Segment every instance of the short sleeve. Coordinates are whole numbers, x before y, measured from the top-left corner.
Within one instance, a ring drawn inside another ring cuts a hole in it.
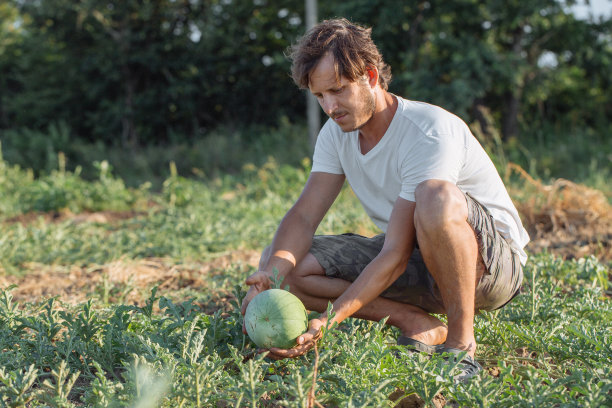
[[[314,151],[313,160],[312,172],[323,172],[335,174],[345,174],[340,159],[337,145],[334,141],[334,135],[328,122],[321,130],[318,136]]]

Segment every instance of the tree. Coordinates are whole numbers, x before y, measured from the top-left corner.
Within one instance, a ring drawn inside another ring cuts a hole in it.
[[[539,0],[527,2],[520,0],[489,0],[484,2],[476,0],[459,0],[450,2],[441,0],[418,1],[401,4],[388,0],[369,1],[356,0],[321,8],[325,16],[343,15],[373,28],[373,36],[394,72],[391,90],[410,98],[423,100],[443,106],[469,121],[480,120],[486,126],[483,112],[491,112],[506,139],[517,137],[521,124],[533,123],[533,112],[546,113],[546,119],[559,120],[553,112],[571,112],[573,117],[597,116],[601,122],[610,108],[610,76],[611,64],[610,43],[610,20],[597,22],[577,20],[559,0]],[[569,101],[569,95],[576,97],[581,93],[592,96],[600,108],[583,112],[583,108]],[[545,55],[554,57],[559,63],[555,66],[542,66],[542,59]]]
[[[5,91],[8,85],[6,72],[8,71],[10,58],[6,57],[15,57],[15,55],[11,55],[10,50],[15,49],[14,46],[20,39],[19,30],[18,10],[10,3],[2,3],[0,6],[0,55],[6,56],[0,59],[0,88],[0,129],[3,128],[8,121],[8,114],[3,104]]]
[[[151,143],[164,143],[200,137],[216,126],[275,125],[283,115],[296,122],[304,119],[305,98],[291,81],[285,50],[304,30],[304,0],[47,0],[11,0],[0,5],[0,48],[0,127],[44,129],[57,120],[66,123],[75,137],[130,147]],[[565,120],[574,125],[605,126],[611,110],[610,73],[611,68],[610,19],[596,22],[577,20],[559,0],[486,0],[422,0],[400,3],[390,0],[349,0],[342,2],[319,2],[320,19],[340,16],[373,27],[373,36],[394,72],[391,91],[409,98],[438,104],[470,122],[480,121],[484,130],[490,125],[501,128],[506,139],[516,137],[521,129],[541,122]]]
[[[248,123],[275,124],[279,117],[303,108],[304,102],[298,90],[292,87],[284,51],[301,30],[302,20],[292,7],[297,2],[289,0],[263,1],[201,0],[127,0],[123,1],[81,0],[14,1],[10,3],[18,10],[24,22],[20,47],[12,49],[21,55],[13,62],[7,61],[6,75],[10,80],[8,116],[4,126],[45,128],[50,121],[62,119],[82,138],[133,147],[143,143],[166,142],[178,135],[179,139],[200,135],[204,130],[225,123]]]

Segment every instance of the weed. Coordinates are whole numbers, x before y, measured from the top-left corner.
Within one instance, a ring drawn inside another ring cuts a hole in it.
[[[486,371],[465,385],[451,381],[455,368],[441,357],[409,354],[394,344],[399,331],[381,322],[348,319],[336,328],[326,330],[316,349],[297,359],[270,362],[243,333],[239,305],[246,292],[242,283],[251,270],[227,266],[217,274],[205,275],[206,288],[188,300],[161,286],[152,288],[144,302],[127,305],[127,291],[136,286],[135,279],[119,289],[101,278],[97,296],[75,306],[53,297],[25,304],[14,300],[14,286],[0,290],[0,406],[199,407],[203,406],[272,407],[342,406],[367,407],[394,406],[398,394],[431,407],[442,402],[464,406],[577,406],[596,407],[612,405],[612,346],[609,268],[592,256],[567,261],[548,253],[532,254],[526,266],[522,293],[503,309],[478,315],[474,324],[478,346],[476,357]],[[86,182],[64,169],[45,180],[0,161],[0,207],[4,221],[0,238],[0,261],[5,273],[22,273],[44,264],[63,270],[75,265],[85,270],[102,269],[119,260],[165,259],[155,267],[169,269],[225,253],[232,249],[260,249],[272,236],[276,225],[298,194],[308,172],[308,161],[296,168],[270,161],[263,167],[246,166],[240,175],[226,175],[206,184],[182,177],[174,170],[158,195],[146,189],[129,189],[102,167],[97,181]],[[76,222],[68,218],[53,222],[43,218],[23,223],[10,219],[34,208],[43,196],[76,212],[109,208],[144,211],[142,215],[108,223]],[[318,230],[322,233],[361,229],[375,232],[350,190],[345,188]],[[95,198],[95,208],[87,198],[71,198],[79,194]],[[223,293],[225,305],[212,302]]]

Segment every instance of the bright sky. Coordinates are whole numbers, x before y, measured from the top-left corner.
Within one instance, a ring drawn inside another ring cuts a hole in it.
[[[589,6],[585,0],[579,0],[577,5],[576,5],[571,8],[577,18],[584,19],[588,19],[591,15],[595,17],[595,19],[603,15],[606,16],[610,16],[612,13],[612,0],[589,0]]]

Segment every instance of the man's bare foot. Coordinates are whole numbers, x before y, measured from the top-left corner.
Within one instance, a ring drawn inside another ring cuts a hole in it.
[[[445,343],[448,331],[446,325],[437,318],[423,311],[424,312],[412,312],[400,322],[388,322],[391,324],[399,328],[403,336],[405,336],[421,342],[428,345],[437,345]]]
[[[426,331],[415,331],[417,330],[401,331],[404,336],[412,338],[421,342],[425,344],[432,345],[437,345],[445,343],[447,335],[447,329],[445,325],[440,321],[441,325]]]
[[[447,339],[445,343],[445,347],[455,349],[461,350],[465,350],[472,357],[474,357],[477,345],[475,340],[469,341],[456,341],[451,339]]]

